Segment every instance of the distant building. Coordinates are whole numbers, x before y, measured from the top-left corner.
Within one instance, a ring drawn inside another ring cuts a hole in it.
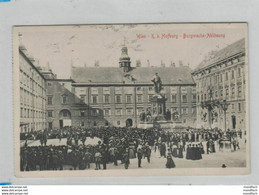
[[[123,47],[121,56],[119,60],[119,67],[72,67],[71,78],[74,82],[71,83],[74,94],[87,105],[91,108],[99,110],[102,114],[98,117],[93,117],[89,111],[85,110],[85,116],[81,118],[83,126],[93,126],[93,124],[100,126],[110,125],[117,126],[137,126],[140,122],[139,116],[143,109],[145,112],[151,109],[152,107],[149,100],[154,93],[153,83],[151,81],[156,72],[162,78],[163,88],[161,92],[167,97],[166,108],[170,110],[172,115],[172,120],[180,123],[186,126],[195,124],[196,120],[196,87],[191,75],[192,70],[188,67],[184,66],[178,67],[132,67],[128,52],[127,47]],[[89,117],[91,117],[91,121],[89,121]],[[72,117],[72,124],[73,122],[73,115]]]
[[[244,38],[216,52],[214,51],[202,62],[192,74],[196,83],[197,91],[197,124],[206,128],[214,127],[225,128],[224,112],[221,106],[215,106],[211,113],[203,106],[206,102],[212,101],[217,102],[222,102],[224,99],[229,105],[226,112],[226,129],[240,129],[244,130],[246,126],[246,107],[247,103],[246,96],[246,77],[248,69],[246,58],[245,40]]]
[[[37,68],[33,65],[33,59],[30,59],[26,53],[26,49],[20,46],[19,51],[19,65],[20,95],[20,132],[28,132],[42,130],[46,128],[46,114],[45,110],[46,104],[46,94],[45,81],[44,77]]]

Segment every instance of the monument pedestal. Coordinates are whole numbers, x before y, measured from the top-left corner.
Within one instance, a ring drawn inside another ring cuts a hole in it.
[[[160,94],[155,94],[150,100],[151,105],[152,103],[152,116],[155,122],[156,121],[166,121],[165,115],[166,109],[165,103],[167,99],[166,99],[164,95]]]

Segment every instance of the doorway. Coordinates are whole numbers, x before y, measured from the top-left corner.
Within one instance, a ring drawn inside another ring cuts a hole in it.
[[[235,129],[236,127],[236,116],[232,115],[232,128]]]
[[[132,127],[133,123],[132,119],[127,119],[126,122],[126,127]]]

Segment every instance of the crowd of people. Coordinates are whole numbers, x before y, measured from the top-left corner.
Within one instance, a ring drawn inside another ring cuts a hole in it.
[[[62,129],[49,131],[47,130],[35,133],[22,135],[21,138],[26,143],[21,148],[20,154],[21,158],[21,171],[44,170],[62,170],[66,168],[78,170],[90,169],[93,162],[95,170],[103,169],[107,169],[107,164],[112,164],[117,167],[119,162],[124,165],[125,169],[129,169],[131,159],[137,159],[138,167],[141,168],[143,159],[147,159],[150,164],[152,152],[159,152],[160,157],[165,159],[165,168],[176,168],[173,158],[185,158],[188,160],[200,160],[205,152],[208,154],[216,152],[215,147],[215,142],[221,143],[221,140],[228,140],[234,143],[234,149],[239,148],[237,137],[242,138],[242,132],[227,131],[224,135],[224,132],[218,129],[212,129],[208,130],[200,129],[189,129],[179,132],[172,132],[160,130],[154,128],[150,129],[146,129],[119,127],[82,128],[81,128],[67,127]],[[52,137],[60,141],[66,138],[66,144],[61,146],[47,145],[47,141]],[[28,142],[32,138],[40,141],[40,146],[28,146]],[[99,138],[98,144],[94,145],[86,144],[86,139]],[[203,149],[205,145],[206,150]]]

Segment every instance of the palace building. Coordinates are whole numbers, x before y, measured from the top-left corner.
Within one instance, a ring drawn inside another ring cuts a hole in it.
[[[217,127],[221,129],[239,129],[243,130],[246,126],[246,116],[247,112],[246,108],[247,104],[246,99],[247,95],[246,93],[248,65],[246,61],[246,45],[244,38],[218,51],[211,52],[209,57],[200,63],[196,70],[192,74],[196,84],[197,100],[197,123],[199,127],[210,128]]]
[[[20,132],[28,132],[41,130],[46,128],[46,97],[45,78],[40,72],[34,65],[34,60],[31,58],[29,58],[24,47],[19,47],[19,70],[20,92]]]
[[[187,66],[182,65],[178,67],[173,66],[167,67],[163,66],[159,67],[140,67],[139,65],[135,67],[132,66],[127,47],[123,47],[121,55],[118,62],[118,67],[72,67],[71,74],[72,84],[72,92],[78,97],[77,101],[85,103],[92,111],[81,109],[80,112],[84,111],[85,115],[81,119],[82,126],[103,126],[107,125],[118,126],[137,126],[140,122],[140,118],[139,116],[142,111],[146,112],[152,108],[152,106],[149,100],[154,94],[154,87],[151,81],[156,72],[161,78],[163,87],[161,93],[164,94],[167,99],[166,104],[166,109],[170,110],[171,114],[171,120],[183,124],[184,126],[193,125],[196,123],[196,87],[191,75],[192,70]],[[78,117],[74,123],[77,127],[80,123]]]

